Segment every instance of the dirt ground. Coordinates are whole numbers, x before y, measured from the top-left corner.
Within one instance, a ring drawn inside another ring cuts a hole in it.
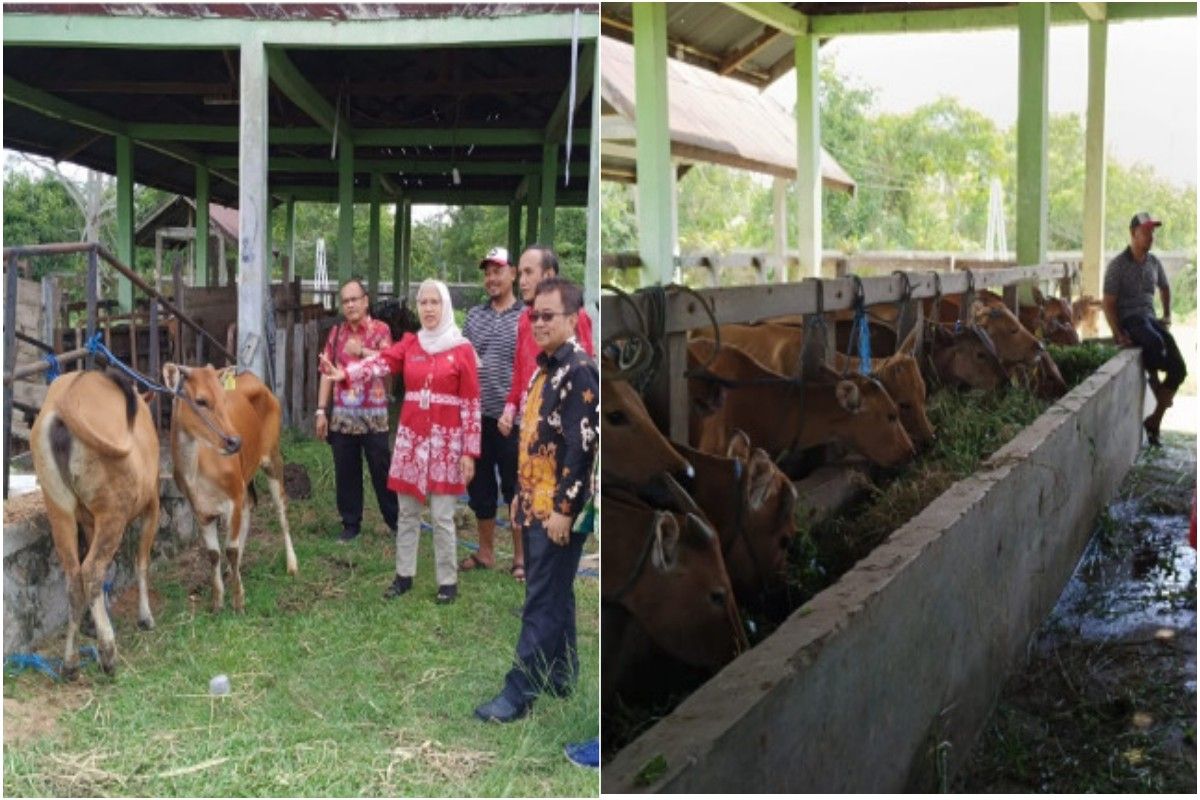
[[[969,792],[1175,792],[1193,794],[1196,790],[1196,552],[1187,542],[1190,508],[1196,484],[1196,434],[1164,434],[1164,448],[1144,451],[1100,521],[1075,574],[1030,646],[1028,665],[1005,684],[995,710],[953,789]]]

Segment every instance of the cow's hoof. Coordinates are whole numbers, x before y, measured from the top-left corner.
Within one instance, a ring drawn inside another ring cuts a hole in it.
[[[63,679],[69,682],[73,682],[77,680],[79,675],[79,667],[78,662],[72,665],[64,664],[62,671],[62,675]]]
[[[155,627],[155,621],[151,618],[144,618],[146,619],[139,618],[138,623],[139,630],[148,631],[152,631]]]

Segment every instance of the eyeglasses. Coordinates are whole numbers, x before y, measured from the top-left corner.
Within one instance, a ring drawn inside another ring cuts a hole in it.
[[[366,294],[353,297],[345,297],[341,298],[341,305],[348,305],[359,302],[366,298]]]
[[[539,322],[548,323],[553,320],[556,316],[565,316],[569,315],[565,312],[541,311],[531,311],[530,314],[531,322]]]

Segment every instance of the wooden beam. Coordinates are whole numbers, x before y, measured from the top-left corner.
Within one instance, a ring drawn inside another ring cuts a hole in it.
[[[727,6],[749,17],[790,35],[795,36],[809,33],[809,18],[802,13],[784,3],[772,2],[726,2]]]
[[[809,17],[809,29],[812,34],[821,37],[861,34],[885,34],[964,30],[1014,26],[1017,21],[1016,6],[987,7],[905,11],[901,12],[871,12],[852,14],[837,14]],[[1078,12],[1077,7],[1071,9]]]
[[[446,146],[454,145],[507,146],[528,146],[539,145],[544,141],[544,129],[480,128],[407,128],[403,129],[359,129],[354,132],[354,142],[361,147]],[[239,137],[238,128],[234,126],[151,123],[131,123],[125,126],[129,135],[141,141],[186,141],[236,143]],[[270,144],[275,145],[314,145],[329,144],[331,137],[329,131],[320,127],[288,128],[275,127],[270,130]],[[576,141],[585,141],[591,133],[579,130],[576,134]]]
[[[763,49],[778,39],[781,33],[777,30],[768,27],[758,36],[744,47],[730,52],[718,67],[717,73],[726,77],[739,68],[746,61],[754,57]]]
[[[587,98],[591,90],[596,61],[595,53],[597,49],[594,41],[581,45],[575,83],[575,109],[577,110]],[[563,91],[546,127],[544,141],[549,142],[560,142],[565,140],[570,100],[571,88],[569,84]]]
[[[457,168],[461,175],[502,176],[517,176],[541,172],[543,166],[540,161],[476,161],[456,159],[452,160],[429,160],[394,158],[390,159],[356,159],[354,165],[355,173],[391,173],[425,175],[436,173],[450,174],[452,169]],[[335,173],[339,171],[338,162],[322,158],[276,157],[269,160],[269,168],[272,172]],[[208,159],[209,166],[236,169],[238,160],[233,156],[215,156]],[[585,161],[577,160],[572,163],[572,173],[579,174],[588,167]],[[560,176],[566,167],[564,162],[557,168]]]
[[[239,146],[241,163],[239,190],[239,244],[237,278],[238,303],[237,364],[250,371],[268,383],[266,333],[266,299],[270,284],[269,211],[267,159],[268,149],[268,88],[269,78],[268,55],[262,42],[249,41],[240,47],[240,92],[239,120],[242,133]]]
[[[288,58],[285,52],[279,49],[267,48],[267,59],[271,81],[295,104],[332,136],[336,135],[341,145],[353,142],[353,136],[349,124],[339,110],[334,108],[308,81]]]
[[[1048,107],[1049,8],[1043,4],[1025,3],[1019,6],[1019,39],[1017,149],[1016,253],[1018,264],[1042,264],[1046,250],[1046,234],[1048,226],[1048,180],[1047,151],[1049,114]]]
[[[648,284],[669,284],[674,280],[673,247],[671,236],[673,229],[674,206],[668,113],[666,9],[664,3],[638,3],[633,5],[635,89],[637,101],[637,173],[638,248],[647,267],[643,274],[643,281]]]
[[[1108,23],[1103,21],[1088,22],[1089,33],[1088,46],[1088,97],[1085,148],[1085,177],[1083,227],[1082,292],[1097,298],[1101,296],[1101,281],[1104,262],[1104,225],[1106,213],[1106,129],[1107,43]]]
[[[195,286],[206,286],[208,279],[209,255],[209,239],[210,217],[209,213],[210,193],[210,180],[208,170],[197,166],[195,171],[196,231],[196,245],[194,251],[195,262],[193,266],[193,282]]]

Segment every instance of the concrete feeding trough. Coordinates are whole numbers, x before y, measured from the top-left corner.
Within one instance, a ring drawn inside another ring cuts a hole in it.
[[[617,755],[603,770],[603,792],[888,792],[933,790],[964,762],[1011,668],[1023,658],[1028,640],[1054,605],[1083,551],[1096,517],[1133,463],[1140,447],[1144,379],[1137,350],[1119,353],[990,457],[974,475],[957,482],[837,581],[794,613],[775,633],[727,667]]]

